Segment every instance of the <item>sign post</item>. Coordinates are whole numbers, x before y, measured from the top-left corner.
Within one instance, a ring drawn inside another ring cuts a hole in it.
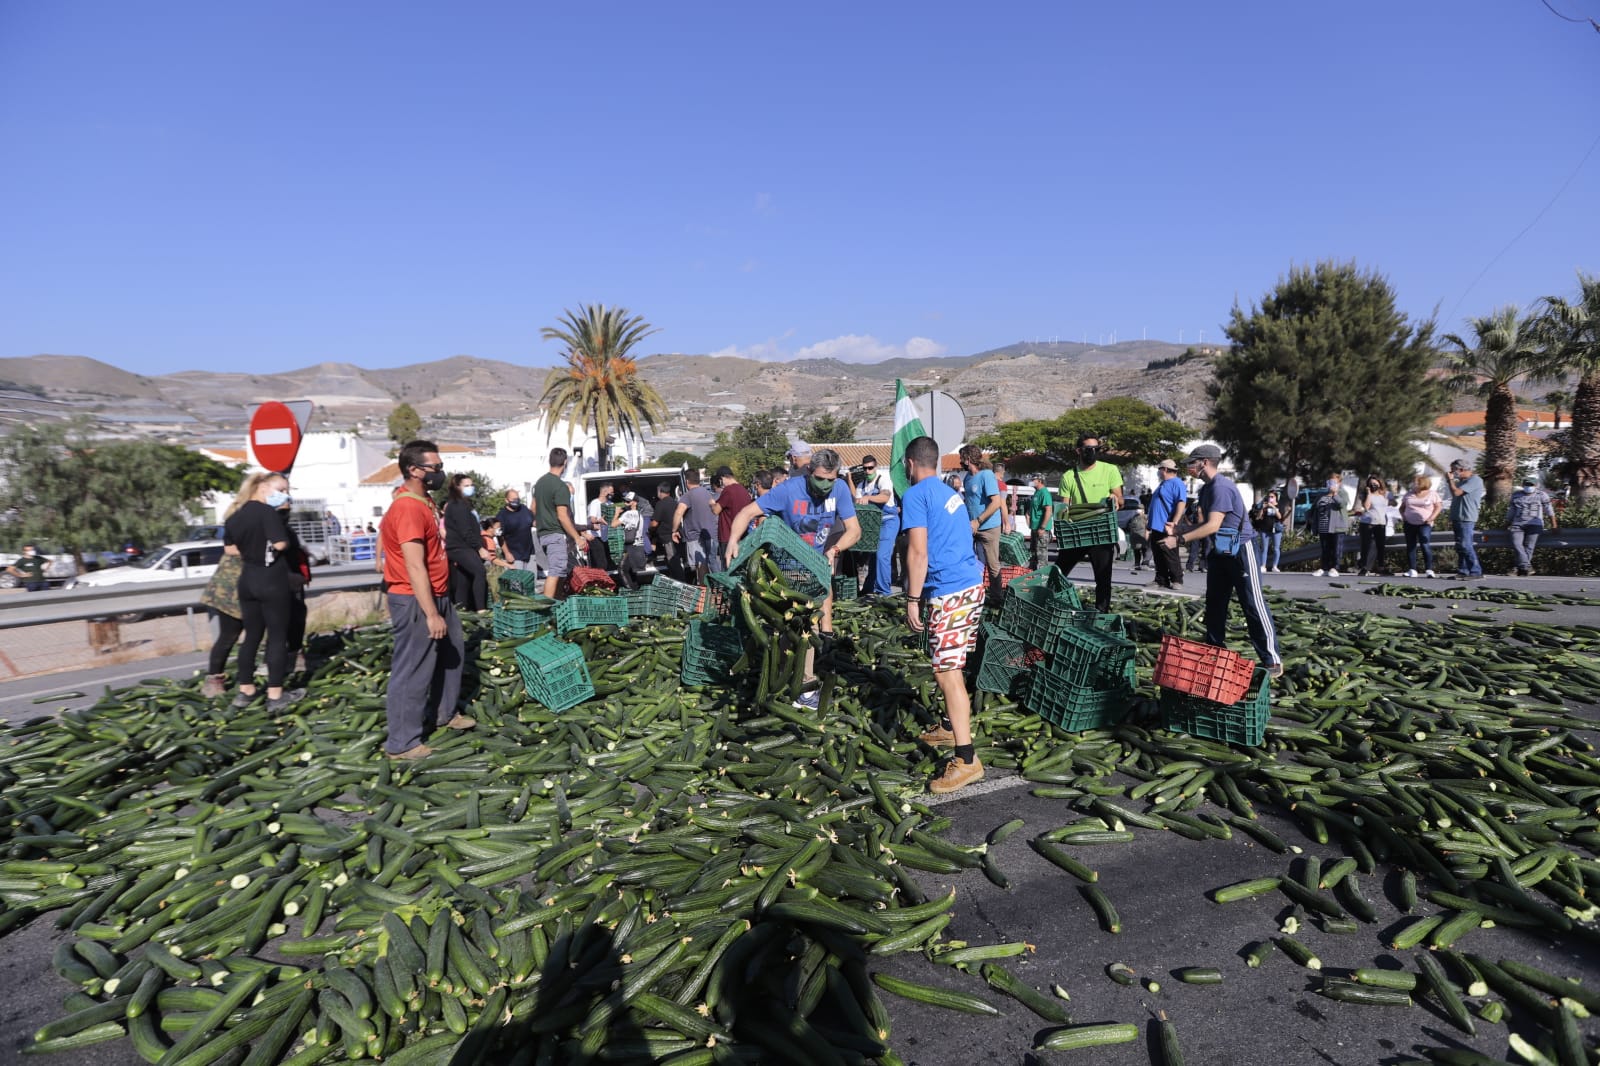
[[[269,401],[260,405],[251,417],[248,438],[250,452],[256,464],[269,471],[288,473],[292,468],[302,440],[302,432],[299,420],[289,406],[277,401]]]

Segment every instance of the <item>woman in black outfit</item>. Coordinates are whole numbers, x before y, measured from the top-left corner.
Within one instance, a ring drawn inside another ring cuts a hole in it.
[[[476,489],[472,477],[466,473],[452,476],[448,499],[444,506],[445,550],[451,569],[452,599],[462,611],[480,611],[486,607],[487,589],[485,566],[489,554],[484,547],[481,524],[471,501]]]
[[[239,652],[236,707],[248,706],[258,695],[254,678],[257,655],[263,636],[267,639],[268,709],[276,711],[304,697],[303,689],[286,694],[282,686],[287,670],[287,642],[291,619],[291,598],[288,561],[283,553],[288,546],[287,530],[277,508],[289,501],[288,479],[275,472],[260,479],[250,500],[230,515],[225,524],[225,542],[238,547],[243,568],[239,581],[239,599],[244,630]]]

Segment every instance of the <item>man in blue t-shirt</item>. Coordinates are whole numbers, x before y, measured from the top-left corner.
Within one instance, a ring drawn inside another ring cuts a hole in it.
[[[939,726],[923,734],[921,740],[932,746],[954,748],[955,755],[928,786],[935,793],[949,793],[983,778],[985,769],[976,757],[971,732],[971,705],[963,670],[976,638],[986,593],[981,570],[971,547],[972,523],[960,497],[939,479],[939,447],[932,437],[922,436],[908,443],[905,453],[906,472],[912,484],[902,499],[902,524],[909,537],[905,579],[908,624],[915,633],[926,629],[935,679],[945,699],[946,711]]]
[[[1217,472],[1222,453],[1215,444],[1199,444],[1187,458],[1188,473],[1204,482],[1199,497],[1200,511],[1207,517],[1199,527],[1180,534],[1168,534],[1165,541],[1173,547],[1217,535],[1206,568],[1205,642],[1214,646],[1225,646],[1230,597],[1236,595],[1244,612],[1251,641],[1271,677],[1282,676],[1283,666],[1271,614],[1262,593],[1253,546],[1254,536],[1242,497],[1232,479]]]
[[[828,448],[817,448],[811,455],[808,475],[787,478],[749,504],[734,517],[730,530],[730,540],[723,548],[726,562],[729,567],[738,555],[739,543],[753,520],[763,515],[779,519],[825,556],[831,570],[837,566],[837,557],[859,541],[860,530],[852,495],[846,482],[839,477],[842,463],[837,452]],[[833,636],[832,617],[833,596],[830,590],[821,607],[817,629],[824,638]],[[809,691],[794,701],[797,706],[811,711],[819,708],[816,691]],[[807,680],[814,678],[812,653],[808,649],[806,672]]]
[[[978,446],[970,444],[960,448],[959,457],[966,474],[963,484],[962,492],[970,525],[970,533],[975,557],[987,570],[993,590],[998,596],[1000,589],[1000,537],[1002,533],[1004,498],[993,470],[981,468],[982,452]]]
[[[1157,466],[1160,483],[1150,499],[1148,526],[1151,542],[1156,587],[1172,589],[1181,588],[1184,572],[1176,548],[1167,544],[1167,536],[1176,533],[1186,507],[1186,488],[1173,459],[1163,459]]]

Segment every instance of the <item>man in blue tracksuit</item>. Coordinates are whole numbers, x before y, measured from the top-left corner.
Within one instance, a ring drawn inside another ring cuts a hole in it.
[[[864,478],[857,490],[855,502],[858,508],[864,504],[877,505],[883,514],[876,555],[872,569],[871,593],[875,595],[888,596],[891,592],[891,573],[895,543],[900,527],[900,513],[889,472],[880,468],[874,456],[869,454],[864,457],[862,465]]]
[[[1198,528],[1166,538],[1174,548],[1189,541],[1199,541],[1215,536],[1206,571],[1205,642],[1214,646],[1225,646],[1230,599],[1236,596],[1245,614],[1250,640],[1271,677],[1282,676],[1283,666],[1272,617],[1262,592],[1253,542],[1254,535],[1241,494],[1232,479],[1217,472],[1222,452],[1215,444],[1198,444],[1187,460],[1188,473],[1204,482],[1199,495],[1200,510],[1207,518]]]

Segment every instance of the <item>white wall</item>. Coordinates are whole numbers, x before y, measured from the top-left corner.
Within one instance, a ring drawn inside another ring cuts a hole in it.
[[[598,441],[594,434],[580,427],[570,431],[565,419],[559,419],[552,425],[548,425],[544,412],[493,433],[494,453],[482,460],[481,472],[501,488],[516,487],[526,495],[534,481],[548,471],[548,457],[552,448],[563,447],[572,455],[582,454],[582,463],[569,462],[567,473],[569,478],[597,470]],[[626,466],[645,466],[646,452],[642,441],[630,434],[623,434],[613,446],[613,459],[626,459]]]
[[[370,507],[363,504],[364,493],[361,480],[388,464],[387,442],[368,440],[348,432],[314,432],[304,436],[290,475],[292,496],[300,500],[322,500],[345,527],[359,519],[363,526],[369,519]],[[382,488],[382,501],[386,505],[389,498],[389,489]],[[231,495],[220,503],[223,510],[231,503]]]

